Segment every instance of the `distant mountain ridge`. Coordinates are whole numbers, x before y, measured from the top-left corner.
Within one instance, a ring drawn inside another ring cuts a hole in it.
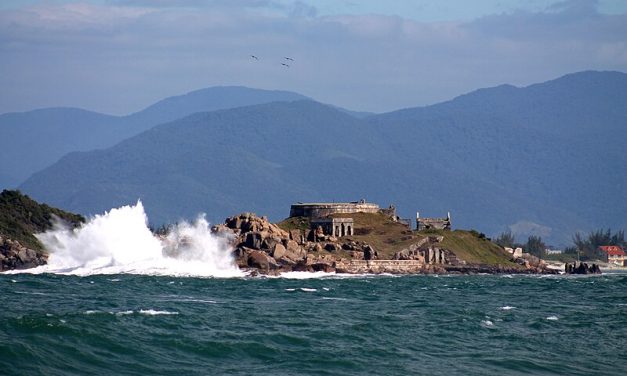
[[[183,95],[167,98],[156,103],[141,111],[125,116],[112,116],[75,108],[48,108],[19,113],[9,113],[0,115],[0,134],[6,146],[0,149],[0,160],[13,162],[0,164],[0,188],[14,188],[35,172],[49,166],[65,154],[75,151],[86,151],[110,147],[123,140],[156,125],[174,120],[195,113],[279,101],[294,101],[308,98],[299,94],[286,91],[253,89],[237,86],[223,86],[197,90]]]
[[[478,90],[443,103],[370,116],[360,119],[314,101],[275,102],[193,115],[152,128],[107,149],[66,155],[56,164],[32,176],[19,188],[41,201],[84,214],[95,213],[142,198],[154,224],[192,217],[202,210],[215,222],[240,211],[254,211],[277,220],[285,217],[294,201],[345,201],[363,198],[384,205],[395,203],[402,216],[412,218],[417,210],[426,216],[437,216],[452,211],[454,226],[473,228],[492,235],[509,228],[520,234],[535,233],[556,244],[567,242],[574,231],[604,227],[627,228],[625,192],[627,185],[627,156],[624,143],[627,133],[627,74],[616,72],[583,72],[523,88],[507,86]]]

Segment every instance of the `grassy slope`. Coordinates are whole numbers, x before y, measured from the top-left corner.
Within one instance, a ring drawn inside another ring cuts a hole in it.
[[[443,248],[453,251],[457,257],[471,264],[488,264],[493,265],[498,264],[512,266],[517,264],[510,261],[509,255],[500,247],[487,239],[478,237],[477,234],[470,231],[460,230],[452,231],[429,231],[429,234],[435,234],[444,236],[444,240],[441,244]]]
[[[392,221],[386,216],[382,214],[376,214],[356,213],[354,214],[339,214],[334,217],[349,217],[354,219],[354,236],[346,237],[342,239],[347,240],[351,240],[360,241],[369,244],[378,252],[381,259],[391,259],[396,252],[408,246],[421,240],[424,236],[418,235],[410,230],[402,224]]]
[[[338,214],[334,217],[349,217],[354,219],[355,227],[355,236],[341,238],[343,242],[352,240],[364,242],[374,247],[378,251],[380,259],[391,259],[394,253],[403,249],[429,235],[441,235],[445,237],[440,246],[455,253],[457,257],[471,264],[487,264],[492,265],[496,264],[514,266],[507,253],[497,245],[486,239],[478,238],[478,234],[463,230],[418,232],[410,230],[402,224],[391,221],[384,214],[375,214],[358,213],[354,214]],[[288,218],[278,225],[285,229],[308,229],[309,223],[305,218]]]
[[[84,217],[57,209],[44,204],[40,204],[18,191],[14,191],[4,190],[0,195],[0,235],[18,241],[23,245],[34,250],[41,251],[43,247],[32,234],[42,232],[52,227],[52,220],[54,216],[58,217],[67,222],[71,225],[75,226],[85,221]]]

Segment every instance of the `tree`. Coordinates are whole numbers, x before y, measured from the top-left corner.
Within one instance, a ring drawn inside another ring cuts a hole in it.
[[[625,247],[627,244],[624,237],[624,230],[620,230],[613,235],[611,229],[608,228],[607,230],[601,229],[590,232],[586,237],[578,232],[573,235],[573,242],[583,257],[584,260],[589,259],[601,258],[604,255],[598,254],[598,246],[615,245]]]
[[[530,235],[524,247],[526,252],[538,257],[541,257],[545,251],[546,246],[541,237],[538,236]]]
[[[502,233],[496,238],[495,243],[502,247],[516,248],[515,247],[515,238],[511,231],[507,231]]]

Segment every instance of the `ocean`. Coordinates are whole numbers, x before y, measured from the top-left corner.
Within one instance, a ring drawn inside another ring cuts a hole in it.
[[[234,265],[227,239],[216,237],[202,216],[194,223],[180,223],[164,238],[156,238],[148,228],[141,202],[96,216],[77,231],[59,227],[38,236],[50,254],[48,264],[31,270],[0,273],[0,375],[445,375],[627,375],[627,273],[586,276],[501,275],[463,275],[352,276],[317,273],[290,273],[277,277],[248,277]]]
[[[408,276],[343,276],[316,274],[292,274],[279,278],[204,278],[119,274],[82,276],[51,274],[0,274],[0,375],[306,375],[454,375],[626,375],[627,369],[627,273],[590,276],[477,275],[469,276],[424,275]]]

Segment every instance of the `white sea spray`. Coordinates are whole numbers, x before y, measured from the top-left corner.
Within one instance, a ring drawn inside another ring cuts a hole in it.
[[[202,215],[193,223],[182,222],[172,228],[164,238],[156,237],[147,226],[148,221],[142,204],[139,200],[136,205],[120,207],[92,218],[80,228],[70,229],[57,225],[51,231],[36,235],[49,253],[48,264],[28,271],[34,273],[47,273],[70,274],[83,276],[101,274],[118,274],[122,273],[156,275],[217,277],[235,277],[244,275],[235,264],[227,240],[212,234],[208,223]]]

